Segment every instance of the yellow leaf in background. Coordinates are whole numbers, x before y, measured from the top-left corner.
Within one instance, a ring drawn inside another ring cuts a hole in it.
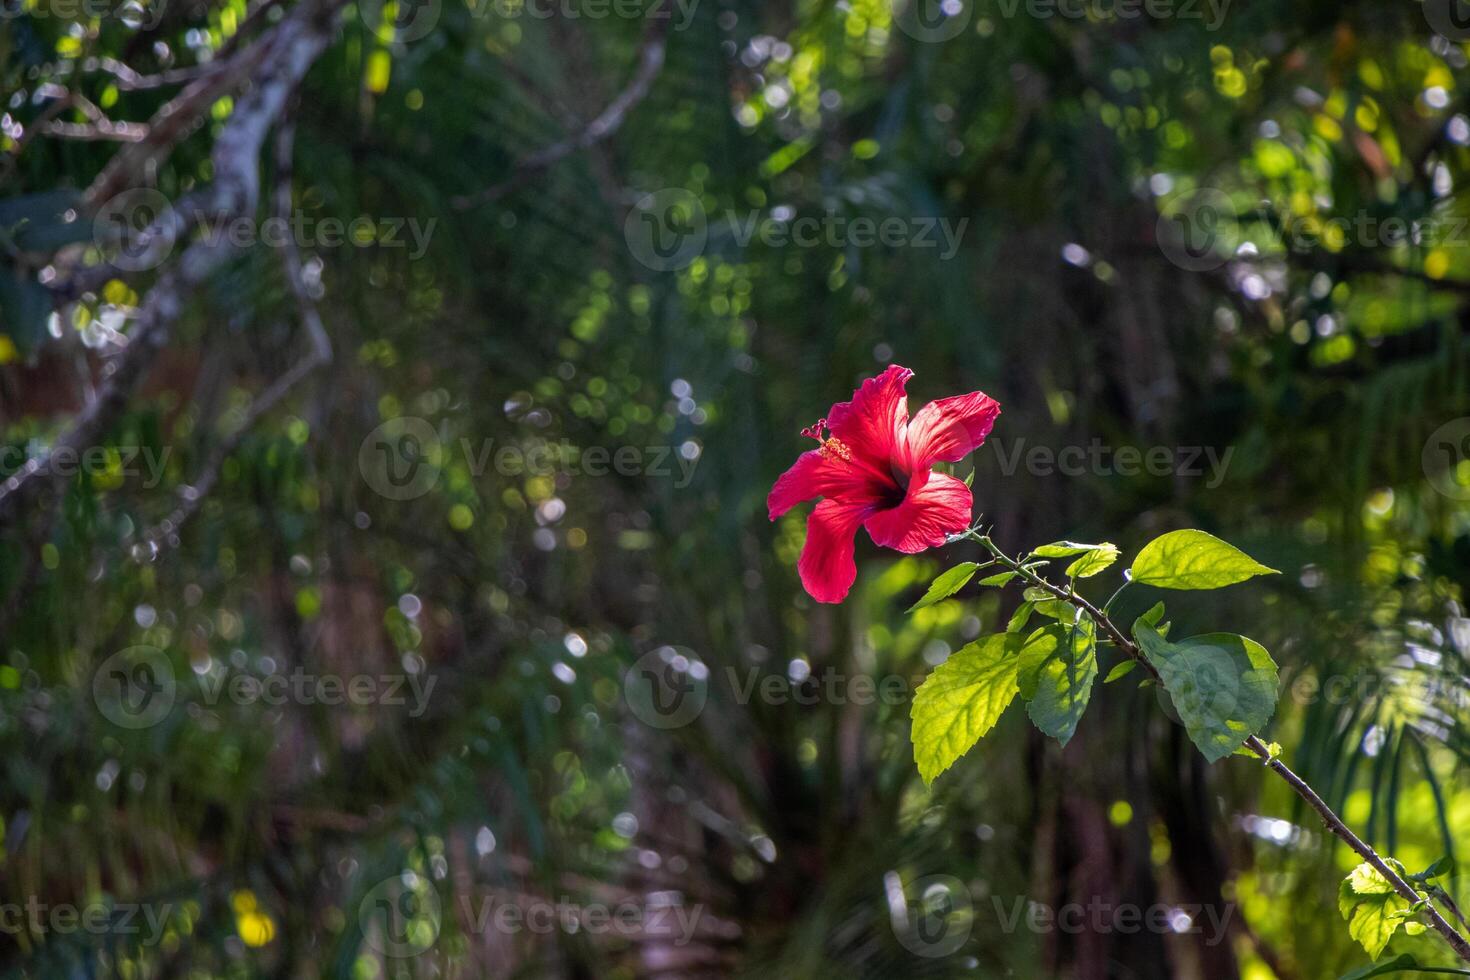
[[[1442,248],[1435,248],[1426,255],[1424,262],[1424,273],[1432,279],[1441,279],[1449,272],[1450,262],[1448,253]]]
[[[391,54],[385,50],[378,50],[373,52],[369,59],[366,71],[365,83],[368,90],[376,94],[386,92],[391,74]]]
[[[231,904],[236,917],[237,931],[246,945],[254,947],[264,946],[274,938],[276,927],[271,917],[259,907],[256,897],[250,890],[242,890],[232,893]]]
[[[19,353],[13,341],[8,335],[0,334],[0,365],[8,364],[19,359]]]

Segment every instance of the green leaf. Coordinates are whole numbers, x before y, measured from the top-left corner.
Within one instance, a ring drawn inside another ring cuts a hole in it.
[[[925,784],[930,784],[993,727],[1017,693],[1018,653],[1026,640],[1015,634],[998,634],[978,640],[958,650],[932,672],[915,693],[911,709],[912,726],[911,731],[915,761]]]
[[[1009,583],[1012,580],[1017,577],[1017,573],[1013,571],[1006,571],[981,579],[977,584],[983,586],[1002,586]]]
[[[936,577],[925,594],[919,601],[909,608],[908,613],[930,606],[951,596],[966,584],[975,574],[980,565],[975,562],[961,562]]]
[[[1449,856],[1442,856],[1423,871],[1409,877],[1415,881],[1423,882],[1428,880],[1445,876],[1453,871],[1455,863]]]
[[[1112,683],[1124,677],[1130,673],[1138,666],[1138,662],[1130,658],[1122,661],[1114,665],[1105,677],[1103,682],[1106,684]]]
[[[1231,754],[1244,740],[1264,727],[1273,715],[1277,697],[1278,677],[1276,665],[1263,647],[1246,637],[1223,633],[1204,634],[1172,643],[1140,619],[1134,626],[1134,637],[1157,672],[1192,740],[1211,763]]]
[[[1377,965],[1367,965],[1342,976],[1339,980],[1367,980],[1371,978],[1401,972],[1416,971],[1420,968],[1417,961],[1411,954],[1401,954],[1393,959]],[[1440,972],[1470,975],[1470,971],[1462,971],[1451,969],[1444,969]]]
[[[1028,715],[1039,730],[1057,739],[1064,746],[1070,741],[1090,700],[1092,688],[1098,673],[1096,654],[1095,626],[1090,618],[1085,618],[1067,632],[1067,638],[1045,657],[1036,672],[1027,706]],[[1027,669],[1024,651],[1022,671]]]
[[[1403,920],[1411,904],[1396,893],[1384,878],[1367,863],[1358,866],[1342,881],[1339,891],[1339,910],[1347,921],[1350,936],[1361,944],[1370,957],[1376,960]],[[1387,886],[1387,893],[1378,890],[1360,891],[1360,888],[1378,889]]]
[[[1043,665],[1067,641],[1067,630],[1059,625],[1051,624],[1040,628],[1028,635],[1018,652],[1019,661],[1017,678],[1019,692],[1024,699],[1029,700],[1035,696],[1039,677]]]
[[[1015,611],[1008,622],[1006,628],[1006,633],[1017,633],[1025,627],[1036,605],[1029,601],[1023,601]]]
[[[1070,625],[1077,621],[1079,613],[1078,609],[1069,603],[1056,599],[1034,602],[1036,613],[1058,621],[1066,625]]]
[[[1214,589],[1244,581],[1257,575],[1276,574],[1277,570],[1264,566],[1233,546],[1205,532],[1197,530],[1181,530],[1162,535],[1146,545],[1135,559],[1130,570],[1132,580],[1168,589]]]
[[[1039,586],[1031,586],[1023,591],[1023,596],[1027,601],[1037,602],[1048,601],[1053,598],[1053,592]]]
[[[1353,893],[1359,895],[1370,895],[1391,894],[1396,893],[1393,885],[1375,868],[1371,864],[1364,862],[1355,867],[1349,874],[1346,880]]]
[[[1068,576],[1076,578],[1090,577],[1103,571],[1116,562],[1120,552],[1115,544],[1103,543],[1084,554],[1065,569]]]
[[[1108,546],[1103,544],[1089,544],[1066,541],[1059,541],[1036,548],[1031,554],[1036,557],[1043,558],[1058,558],[1080,555]]]
[[[0,335],[8,336],[22,355],[31,353],[46,337],[48,320],[53,308],[50,292],[32,278],[25,277],[0,262]]]

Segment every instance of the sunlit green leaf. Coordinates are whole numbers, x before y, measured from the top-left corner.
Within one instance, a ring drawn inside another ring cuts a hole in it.
[[[1244,581],[1257,575],[1276,574],[1276,570],[1261,564],[1231,545],[1205,532],[1196,530],[1181,530],[1162,535],[1146,545],[1135,559],[1130,570],[1132,580],[1162,588],[1177,589],[1214,589]]]
[[[911,711],[914,758],[926,785],[947,769],[993,727],[1017,693],[1018,653],[1026,640],[1012,633],[985,637],[958,650],[932,672],[915,693]]]
[[[1031,554],[1040,558],[1056,558],[1080,555],[1105,547],[1105,544],[1090,544],[1067,541],[1060,541],[1038,547]]]
[[[965,585],[975,574],[980,565],[975,562],[961,562],[937,576],[921,599],[908,609],[909,613],[932,605],[952,595]]]
[[[1384,877],[1369,864],[1359,864],[1342,882],[1339,891],[1339,910],[1348,923],[1349,935],[1360,943],[1371,958],[1376,960],[1403,920],[1410,907],[1409,901],[1398,895]]]
[[[1120,554],[1116,544],[1104,543],[1084,554],[1068,566],[1066,573],[1069,577],[1080,578],[1090,577],[1105,570],[1115,562]]]

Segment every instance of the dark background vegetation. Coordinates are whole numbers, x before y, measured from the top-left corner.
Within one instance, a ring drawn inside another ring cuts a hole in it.
[[[798,432],[888,362],[914,368],[913,403],[981,387],[1005,406],[992,440],[973,457],[976,506],[1011,550],[1062,537],[1137,547],[1161,530],[1200,526],[1286,574],[1170,605],[1180,634],[1228,627],[1267,645],[1286,681],[1270,737],[1362,834],[1415,869],[1454,849],[1470,824],[1461,595],[1470,567],[1464,476],[1469,272],[1464,45],[1437,34],[1416,0],[1246,2],[1125,18],[1109,2],[1080,19],[995,0],[962,3],[963,31],[939,43],[899,30],[886,3],[700,1],[668,20],[444,1],[421,32],[410,11],[316,0],[176,0],[136,27],[112,7],[89,19],[41,2],[0,22],[0,444],[4,477],[84,420],[81,445],[168,451],[162,481],[107,464],[27,479],[0,508],[0,899],[170,906],[164,939],[23,928],[0,934],[0,967],[25,976],[804,976],[1333,977],[1365,961],[1335,910],[1336,882],[1355,861],[1249,759],[1207,766],[1150,692],[1129,681],[1105,687],[1065,751],[1032,730],[1019,711],[930,789],[915,774],[906,704],[742,700],[729,678],[863,673],[915,685],[952,649],[1004,621],[1015,599],[972,588],[935,609],[904,615],[940,564],[859,545],[859,581],[844,606],[814,605],[794,576],[804,515],[767,522],[765,493],[804,445]],[[317,220],[371,216],[375,231],[350,244],[218,246],[191,279],[192,228],[155,267],[112,270],[92,216],[120,191],[141,186],[229,214],[259,221],[282,207]],[[646,903],[650,894],[705,910],[697,936],[477,930],[463,900]],[[296,671],[437,678],[423,714],[395,706],[209,702],[200,678]],[[1229,934],[1006,929],[996,910],[1020,900],[1228,908]],[[887,883],[940,874],[967,882],[974,910],[969,939],[951,956],[918,957],[898,941]],[[956,255],[917,245],[741,241],[741,222],[824,216],[966,221]],[[105,718],[93,690],[99,664],[136,645],[161,650],[178,681],[176,704],[155,726],[128,730]],[[693,724],[662,730],[629,710],[623,672],[664,646],[706,666],[709,701]],[[475,465],[481,449],[665,447],[697,461],[687,483],[678,470],[534,475]],[[437,438],[431,489],[407,501],[377,494],[358,450],[378,425],[399,416],[425,419]],[[673,187],[705,213],[709,240],[680,269],[650,269],[629,245],[644,195]],[[358,911],[377,883],[409,879],[439,896],[431,946],[413,957],[382,956]],[[1236,257],[1182,269],[1158,232],[1200,186],[1229,195]],[[1064,474],[1027,455],[1100,445],[1230,452],[1224,471],[1120,472],[1113,456]],[[158,110],[199,82],[194,66],[261,56],[232,86],[186,104],[181,131],[138,144],[110,139],[99,121],[165,127]],[[279,81],[282,38],[326,30],[297,91],[270,112],[248,100]],[[1361,232],[1317,234],[1331,218],[1433,222],[1445,239],[1392,244]],[[383,240],[384,220],[435,222],[424,254]],[[1391,948],[1443,963],[1436,940],[1400,936]],[[256,143],[229,143],[242,112],[262,121]],[[333,359],[309,361],[316,316]],[[139,88],[104,58],[159,81]]]

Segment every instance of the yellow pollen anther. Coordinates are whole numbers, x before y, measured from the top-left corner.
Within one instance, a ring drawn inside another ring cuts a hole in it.
[[[830,436],[821,443],[820,451],[824,454],[835,457],[847,462],[851,461],[851,451],[839,439]]]

